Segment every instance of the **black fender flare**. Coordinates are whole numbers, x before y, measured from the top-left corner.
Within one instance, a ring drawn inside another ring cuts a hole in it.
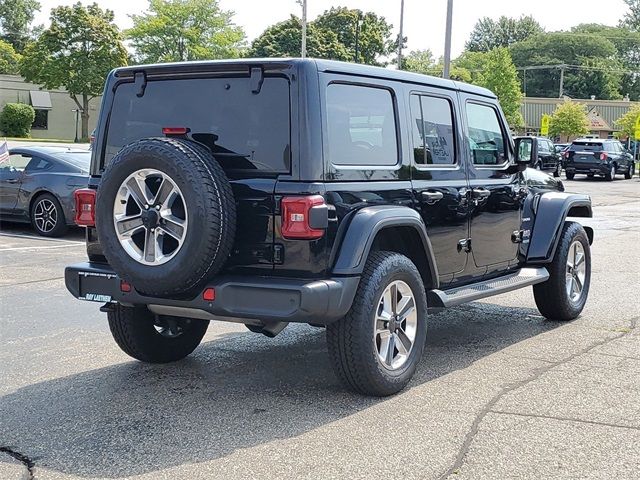
[[[533,203],[534,219],[527,256],[527,264],[542,264],[552,262],[563,226],[567,216],[578,217],[592,217],[592,210],[591,199],[588,195],[559,192],[547,192],[537,196]],[[585,226],[589,239],[589,243],[593,243],[593,231],[591,227]]]
[[[438,288],[438,275],[436,262],[431,243],[428,237],[425,225],[419,213],[414,209],[404,206],[385,205],[379,206],[364,207],[355,213],[344,236],[332,271],[333,275],[359,275],[363,272],[365,263],[377,234],[383,229],[397,227],[410,227],[416,230],[422,242],[430,271],[431,278],[434,284],[434,288]]]

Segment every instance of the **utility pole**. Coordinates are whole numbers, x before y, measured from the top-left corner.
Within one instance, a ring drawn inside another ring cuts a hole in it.
[[[399,26],[398,47],[398,57],[397,61],[398,66],[398,70],[402,70],[402,58],[403,36],[403,28],[404,6],[404,0],[401,0],[400,22]]]
[[[566,65],[562,64],[561,66],[560,64],[560,80],[559,91],[559,95],[558,99],[563,97],[564,89],[564,74]]]
[[[306,58],[307,22],[307,0],[302,0],[298,2],[302,4],[302,31],[301,52],[301,58]]]
[[[452,19],[453,0],[448,0],[447,3],[446,31],[445,36],[444,63],[443,78],[448,79],[450,76],[451,48],[451,41]]]
[[[358,12],[358,17],[356,22],[355,37],[355,46],[354,59],[354,63],[359,63],[358,61],[359,45],[359,32],[362,25],[362,20],[359,13]]]

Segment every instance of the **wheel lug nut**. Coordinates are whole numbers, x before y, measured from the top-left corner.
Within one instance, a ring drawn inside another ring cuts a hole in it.
[[[145,209],[149,209],[149,205],[147,204],[145,204]]]
[[[155,209],[156,208],[158,211],[160,209],[160,205],[156,205]]]

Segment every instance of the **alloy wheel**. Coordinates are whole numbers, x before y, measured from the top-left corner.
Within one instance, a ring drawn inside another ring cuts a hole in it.
[[[45,198],[38,201],[34,209],[34,222],[39,230],[44,233],[50,233],[56,226],[58,218],[58,212],[56,206],[50,199]]]
[[[187,234],[188,222],[187,210],[182,193],[174,181],[165,173],[155,169],[140,169],[128,176],[120,186],[114,202],[114,225],[117,237],[121,245],[131,258],[144,265],[156,266],[166,263],[176,255],[184,243]]]
[[[406,362],[411,352],[416,339],[418,320],[416,302],[412,291],[408,284],[400,280],[396,280],[389,284],[385,289],[379,300],[376,312],[374,340],[380,362],[387,368],[393,370],[401,368]]]
[[[573,302],[577,302],[581,297],[586,277],[586,258],[584,248],[581,242],[576,240],[569,246],[566,269],[566,289],[569,299]]]

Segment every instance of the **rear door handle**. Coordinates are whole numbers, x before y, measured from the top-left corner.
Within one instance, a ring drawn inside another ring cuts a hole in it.
[[[424,203],[429,204],[429,205],[434,204],[441,200],[444,196],[442,192],[436,191],[423,191],[421,194],[422,200]]]
[[[480,187],[482,188],[476,188],[472,190],[473,192],[473,197],[476,198],[483,199],[488,198],[491,194],[490,190]]]
[[[7,183],[13,184],[18,183],[19,183],[19,179],[9,179],[5,180],[6,182]]]

